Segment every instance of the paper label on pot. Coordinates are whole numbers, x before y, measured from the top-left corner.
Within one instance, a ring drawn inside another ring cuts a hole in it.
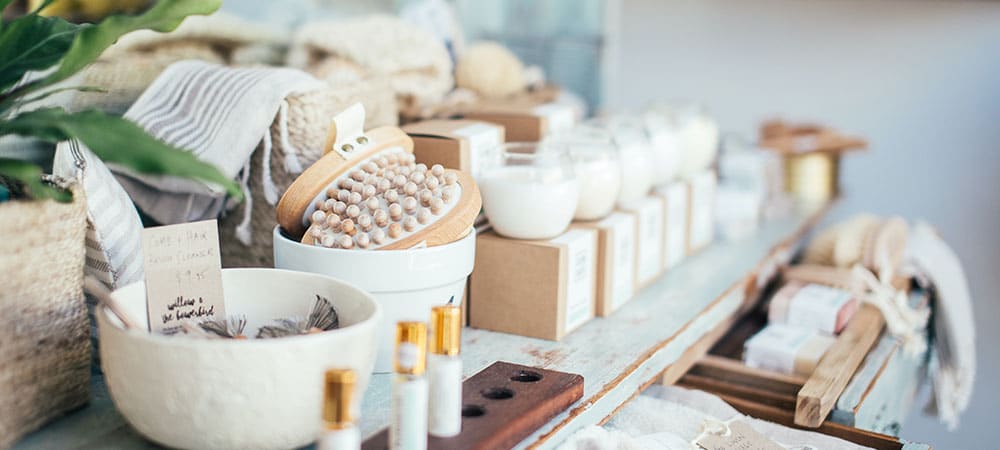
[[[478,123],[463,127],[453,131],[453,134],[464,137],[469,140],[469,165],[472,176],[476,179],[478,179],[483,158],[491,151],[501,144],[500,128],[494,125],[485,123]]]
[[[550,241],[555,244],[565,245],[566,251],[567,271],[566,275],[565,332],[570,332],[593,317],[594,311],[596,264],[596,230],[573,229]]]
[[[627,301],[633,296],[634,290],[636,250],[635,229],[635,216],[622,213],[613,213],[598,224],[603,227],[610,229],[612,238],[611,249],[612,256],[611,265],[611,308],[616,309]]]
[[[147,296],[146,297],[150,332],[170,332],[176,330],[182,321],[189,320],[200,321],[225,317],[222,283],[220,251],[217,224],[214,220],[147,228],[142,231],[142,245]]]

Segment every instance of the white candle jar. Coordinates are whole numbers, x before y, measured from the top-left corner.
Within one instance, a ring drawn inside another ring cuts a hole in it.
[[[483,168],[479,182],[485,212],[496,233],[507,237],[519,239],[549,239],[557,236],[567,229],[575,213],[580,193],[580,188],[572,162],[564,152],[553,148],[543,150],[545,143],[507,143],[491,162]]]
[[[549,141],[551,146],[565,152],[573,162],[580,185],[580,196],[574,216],[574,220],[589,221],[602,219],[613,211],[622,187],[622,168],[612,135],[606,130],[591,126],[582,125],[575,128],[569,133]]]

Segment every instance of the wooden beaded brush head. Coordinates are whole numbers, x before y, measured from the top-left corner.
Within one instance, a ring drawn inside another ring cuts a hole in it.
[[[429,167],[415,162],[412,139],[398,127],[386,126],[363,132],[364,110],[361,104],[355,104],[334,118],[324,149],[324,156],[302,173],[285,192],[277,206],[277,220],[285,234],[306,244],[343,249],[368,249],[389,250],[448,244],[464,237],[471,231],[475,218],[481,207],[481,198],[476,184],[468,174],[436,165]]]

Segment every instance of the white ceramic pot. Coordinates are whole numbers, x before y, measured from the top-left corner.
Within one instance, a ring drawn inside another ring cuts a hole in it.
[[[462,301],[467,278],[473,269],[475,257],[475,232],[450,244],[410,250],[354,250],[334,249],[302,244],[283,235],[278,226],[273,231],[275,265],[277,268],[318,273],[345,280],[371,293],[382,307],[383,315],[378,328],[378,353],[374,369],[376,373],[389,373],[394,368],[392,355],[395,342],[395,324],[399,321],[429,321],[432,307],[446,304],[453,298],[456,305]]]
[[[105,378],[115,406],[139,433],[156,442],[173,448],[198,449],[284,449],[301,447],[314,441],[320,428],[324,371],[330,367],[351,368],[357,372],[358,392],[364,392],[374,360],[375,332],[381,309],[371,295],[347,283],[320,275],[270,269],[227,269],[222,271],[227,314],[246,314],[248,335],[275,318],[307,315],[319,294],[329,299],[339,313],[340,329],[321,333],[276,339],[214,340],[162,335],[122,328],[121,323],[106,311],[97,314],[100,334],[100,354]],[[123,305],[135,322],[146,326],[145,284],[141,281],[115,291],[112,296]]]

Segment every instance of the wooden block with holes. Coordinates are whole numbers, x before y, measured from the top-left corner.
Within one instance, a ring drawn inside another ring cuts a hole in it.
[[[451,438],[428,437],[428,449],[485,450],[511,448],[577,401],[582,398],[584,381],[580,375],[530,367],[501,361],[495,363],[469,378],[463,384],[463,409],[462,430],[459,435]],[[384,430],[364,442],[362,448],[366,450],[384,450],[388,448],[388,430]]]

